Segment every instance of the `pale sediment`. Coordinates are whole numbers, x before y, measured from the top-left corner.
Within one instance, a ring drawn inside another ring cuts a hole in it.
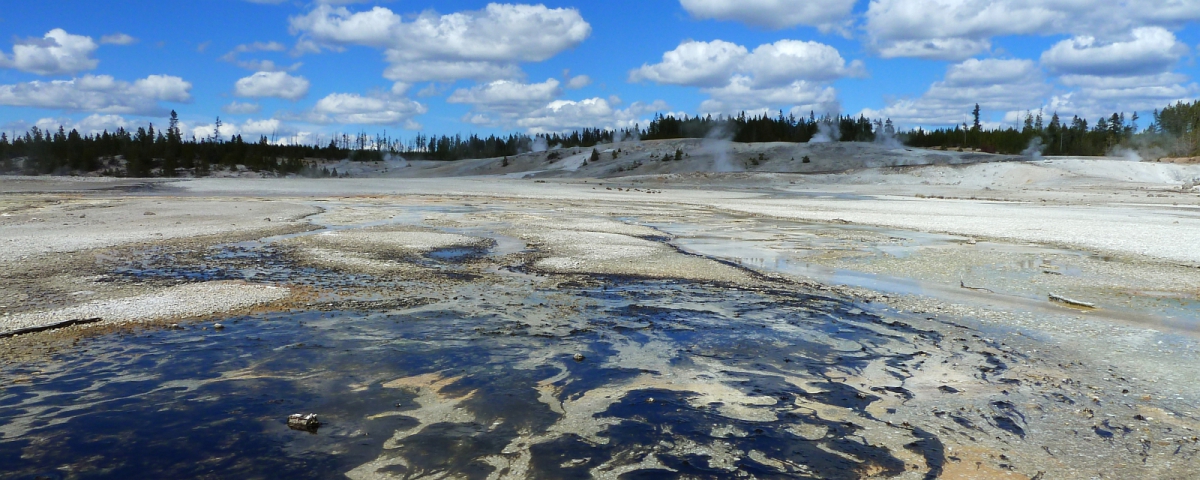
[[[702,257],[684,254],[665,244],[628,236],[609,233],[555,230],[521,235],[544,251],[547,256],[537,261],[533,266],[540,270],[557,273],[575,273],[609,275],[622,275],[655,278],[674,278],[687,280],[712,281],[735,283],[750,281],[750,276],[743,270]]]
[[[75,306],[34,312],[26,312],[0,317],[0,330],[7,331],[36,327],[76,319],[100,318],[104,324],[137,323],[206,316],[237,311],[285,299],[291,293],[288,288],[239,282],[206,282],[193,284],[186,284],[136,296],[90,302]]]

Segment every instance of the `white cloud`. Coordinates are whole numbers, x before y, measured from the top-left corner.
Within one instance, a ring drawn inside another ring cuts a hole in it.
[[[893,40],[877,46],[879,55],[885,58],[909,57],[936,60],[960,60],[990,49],[991,45],[990,41],[960,38],[932,38],[930,39],[908,40]]]
[[[473,109],[462,118],[464,122],[475,125],[510,128],[516,126],[533,133],[559,132],[579,128],[622,128],[632,126],[640,116],[658,109],[666,108],[662,101],[651,104],[636,103],[625,109],[613,108],[621,101],[614,96],[609,99],[595,98],[580,100],[564,100],[556,99],[572,84],[578,86],[587,84],[579,76],[568,79],[565,85],[557,79],[551,78],[539,83],[526,83],[508,80],[498,80],[482,84],[466,89],[458,89],[447,98],[448,103],[472,105]]]
[[[514,77],[513,70],[517,62],[540,62],[579,44],[591,34],[591,27],[575,9],[551,9],[541,5],[517,5],[492,3],[481,10],[440,15],[432,12],[422,13],[410,21],[386,8],[376,7],[368,11],[352,12],[344,7],[318,6],[308,13],[290,19],[291,30],[309,50],[316,45],[332,48],[361,45],[383,49],[391,66],[386,76],[391,80],[408,82],[453,80],[463,78],[489,79]]]
[[[211,138],[216,130],[216,124],[202,124],[191,126],[181,123],[180,128],[182,136],[186,137],[193,136],[199,139]],[[240,134],[240,129],[236,124],[222,122],[219,131],[219,137],[227,141],[234,136]]]
[[[523,73],[516,64],[479,61],[446,61],[432,60],[410,61],[397,59],[385,70],[384,77],[390,80],[411,83],[427,81],[435,81],[448,82],[461,79],[488,80],[497,79],[511,79],[523,77]]]
[[[192,85],[179,77],[158,75],[153,75],[132,82],[119,81],[108,75],[87,75],[72,80],[38,81],[9,85],[0,85],[0,105],[18,106],[123,114],[158,114],[162,112],[159,102],[186,102],[191,100],[190,91]]]
[[[99,61],[90,57],[99,46],[90,37],[69,34],[59,27],[50,31],[41,39],[27,39],[14,45],[12,57],[0,53],[0,67],[6,67],[41,75],[57,75],[72,74],[97,68]]]
[[[293,134],[295,130],[278,119],[263,119],[261,120],[246,120],[240,127],[241,134],[245,137],[252,137],[256,138],[261,136],[272,137],[287,136]]]
[[[220,59],[226,61],[234,61],[239,54],[243,53],[267,51],[268,52],[281,52],[286,50],[285,46],[278,42],[270,41],[272,42],[256,42],[245,44],[241,44],[237,46],[232,50],[221,57]]]
[[[242,97],[258,98],[267,97],[273,97],[291,100],[296,100],[307,95],[311,83],[303,77],[295,77],[283,72],[258,72],[250,76],[240,79],[235,84],[235,95]]]
[[[129,35],[119,32],[114,34],[102,36],[100,40],[100,44],[115,45],[119,45],[123,46],[130,45],[137,43],[137,39]]]
[[[1130,38],[1123,41],[1102,42],[1091,36],[1081,36],[1059,42],[1044,53],[1041,58],[1042,64],[1053,71],[1066,74],[1130,76],[1159,73],[1170,70],[1189,49],[1186,45],[1178,41],[1173,33],[1161,27],[1145,27],[1134,29]]]
[[[944,80],[933,83],[923,95],[915,99],[902,99],[894,101],[881,110],[865,109],[860,113],[872,118],[890,118],[901,126],[939,126],[959,124],[972,121],[970,113],[976,103],[988,111],[1036,110],[1053,89],[1034,62],[1026,59],[970,59],[948,67]]]
[[[411,129],[415,124],[413,117],[427,113],[428,107],[410,99],[386,94],[378,94],[366,96],[348,93],[334,93],[320,99],[307,117],[310,122],[322,123],[393,125],[400,124]]]
[[[1187,83],[1188,77],[1180,74],[1167,72],[1158,74],[1135,76],[1123,76],[1067,75],[1059,78],[1059,82],[1075,90],[1054,97],[1046,108],[1056,110],[1063,114],[1078,115],[1093,122],[1101,116],[1108,116],[1115,112],[1129,112],[1140,111],[1144,117],[1146,112],[1163,107],[1177,101],[1190,101],[1200,95],[1200,86],[1194,83]]]
[[[288,50],[282,43],[271,41],[273,42],[256,42],[238,45],[232,50],[219,58],[220,60],[232,63],[242,68],[257,72],[267,72],[294,71],[299,69],[303,63],[295,63],[285,67],[277,64],[271,60],[260,60],[256,59],[244,60],[239,59],[239,55],[244,53],[263,52],[281,52]]]
[[[700,104],[700,109],[703,113],[720,114],[735,114],[742,111],[753,112],[764,112],[771,111],[780,106],[785,106],[791,113],[804,114],[814,111],[821,113],[835,113],[840,110],[835,89],[817,83],[799,80],[786,85],[763,88],[757,87],[751,78],[743,76],[735,76],[727,85],[717,88],[703,89],[711,97]]]
[[[1045,35],[1066,33],[1109,38],[1143,26],[1180,26],[1200,19],[1200,0],[1143,0],[1135,1],[1087,0],[872,0],[865,15],[864,28],[867,32],[869,45],[883,57],[912,57],[949,60],[961,60],[991,49],[991,38],[1012,35]]]
[[[661,62],[653,65],[645,65],[630,72],[629,79],[634,82],[646,80],[656,83],[714,88],[729,84],[734,74],[751,77],[757,87],[776,87],[788,85],[798,80],[813,81],[829,81],[844,77],[865,75],[865,69],[859,60],[848,65],[838,51],[829,45],[808,41],[784,40],[758,46],[752,53],[743,46],[720,40],[709,42],[686,41],[673,50],[665,53]]]
[[[234,101],[222,107],[222,111],[228,114],[242,115],[255,114],[262,110],[259,104],[251,102],[240,102]]]
[[[293,72],[299,69],[304,63],[297,62],[287,66],[278,65],[273,60],[239,60],[234,63],[239,67],[256,72]]]
[[[104,131],[114,132],[119,128],[128,128],[130,122],[124,118],[118,115],[107,115],[93,114],[79,121],[74,128],[81,133],[90,134],[101,133]]]
[[[493,126],[510,126],[516,124],[518,120],[527,116],[533,111],[543,107],[558,97],[563,91],[561,82],[552,78],[540,83],[525,83],[508,80],[498,80],[474,86],[468,89],[458,89],[447,98],[447,103],[460,104],[469,104],[473,106],[472,111],[466,118],[468,123]]]
[[[119,128],[129,128],[130,122],[122,116],[116,115],[107,115],[93,114],[78,121],[67,118],[41,118],[33,124],[40,129],[53,132],[58,130],[60,126],[66,131],[76,130],[82,135],[88,135],[99,134],[105,131],[114,132]]]
[[[1025,83],[1029,81],[1037,82],[1037,67],[1032,61],[1021,59],[987,59],[983,60],[975,59],[971,59],[951,66],[948,69],[944,81],[937,85],[956,87],[966,87]]]
[[[520,113],[546,104],[557,97],[562,91],[560,82],[555,79],[548,79],[544,82],[529,84],[506,80],[499,80],[465,89],[459,89],[448,97],[447,103],[471,104],[480,109],[490,111],[499,111],[507,113]]]
[[[681,6],[695,18],[738,21],[752,25],[776,29],[792,27],[800,25],[825,26],[838,22],[849,16],[856,1],[840,0],[680,0]]]
[[[776,86],[787,85],[798,79],[813,81],[829,81],[845,77],[865,76],[866,72],[862,62],[857,60],[847,64],[836,48],[813,41],[781,40],[775,43],[758,46],[744,61],[742,69],[752,75],[757,86]]]
[[[518,125],[533,134],[565,131],[586,128],[595,128],[614,129],[631,127],[642,121],[649,121],[641,117],[653,112],[668,109],[667,105],[660,101],[649,104],[636,102],[625,109],[615,109],[608,100],[601,98],[590,98],[578,101],[568,100],[556,100],[530,113],[518,121]]]
[[[752,52],[743,46],[719,40],[709,42],[688,41],[663,55],[662,63],[643,66],[630,72],[629,81],[649,80],[658,83],[699,87],[711,97],[701,104],[701,110],[707,113],[736,113],[742,111],[763,111],[781,108],[807,113],[811,111],[836,112],[839,108],[835,90],[827,86],[828,82],[841,78],[863,76],[867,73],[861,61],[847,62],[834,47],[813,41],[784,40],[758,46]]]
[[[592,83],[592,79],[586,75],[581,75],[572,77],[567,81],[566,88],[574,90],[581,89],[586,87]]]
[[[629,77],[630,82],[648,81],[663,84],[709,87],[727,83],[730,76],[737,70],[749,52],[745,47],[730,42],[716,40],[711,42],[685,41],[673,50],[664,53],[660,63],[653,65],[645,64],[641,67],[630,72]]]

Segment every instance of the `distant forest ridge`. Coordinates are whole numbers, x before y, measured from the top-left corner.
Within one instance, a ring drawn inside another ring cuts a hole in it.
[[[691,138],[719,138],[743,143],[770,142],[850,141],[900,143],[911,147],[977,150],[1003,154],[1099,156],[1134,152],[1155,157],[1200,155],[1200,101],[1189,103],[1181,102],[1155,111],[1146,128],[1139,127],[1140,116],[1115,113],[1092,124],[1078,117],[1063,119],[1055,113],[1029,112],[1022,127],[986,128],[981,125],[978,105],[973,112],[974,122],[943,129],[897,132],[890,119],[841,116],[752,115],[679,117],[658,115],[645,127],[617,130],[585,129],[563,134],[512,134],[505,136],[430,136],[418,134],[407,140],[362,134],[337,136],[325,145],[291,145],[270,143],[265,136],[249,141],[238,135],[229,140],[216,137],[184,139],[180,134],[176,112],[172,112],[165,130],[150,126],[84,135],[74,130],[47,131],[34,127],[14,139],[0,132],[0,173],[44,174],[97,172],[107,175],[136,177],[190,175],[204,176],[216,168],[230,168],[239,164],[256,171],[321,175],[311,160],[382,161],[395,154],[405,158],[448,161],[509,156],[555,148],[585,148],[627,139],[653,140]]]

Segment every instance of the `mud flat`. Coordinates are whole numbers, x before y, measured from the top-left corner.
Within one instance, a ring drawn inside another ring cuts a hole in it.
[[[1197,331],[1200,272],[1190,251],[1175,250],[1200,224],[1197,199],[1143,168],[1138,181],[1091,175],[1070,164],[978,165],[849,173],[825,184],[812,177],[763,173],[654,175],[541,182],[497,177],[442,179],[202,179],[163,184],[134,196],[120,189],[84,193],[64,183],[37,194],[5,193],[3,238],[19,246],[0,261],[18,280],[2,287],[2,322],[21,327],[95,315],[106,322],[0,339],[0,470],[22,477],[113,475],[356,478],[690,477],[911,478],[1190,478],[1200,474],[1200,394],[1192,378],[1200,364]],[[324,425],[314,434],[287,429],[286,418],[293,413],[318,413]],[[1049,292],[1097,303],[1087,311],[1049,302]]]

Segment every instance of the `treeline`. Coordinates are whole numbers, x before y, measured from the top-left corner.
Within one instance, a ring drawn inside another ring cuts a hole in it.
[[[907,145],[919,147],[970,148],[992,153],[1019,154],[1035,149],[1046,155],[1099,156],[1114,154],[1123,149],[1159,156],[1200,156],[1200,101],[1189,103],[1180,102],[1160,110],[1155,110],[1150,124],[1144,129],[1140,128],[1138,114],[1114,113],[1091,124],[1085,119],[1075,116],[1068,120],[1053,112],[1047,120],[1042,113],[1028,112],[1020,129],[1013,127],[989,129],[981,128],[976,107],[974,125],[965,124],[949,128],[930,130],[918,129],[898,135]]]
[[[495,136],[481,137],[473,135],[464,138],[459,135],[451,136],[428,136],[420,134],[407,141],[391,139],[385,136],[377,138],[374,142],[361,142],[357,151],[367,151],[367,154],[383,156],[387,153],[399,154],[408,159],[417,159],[451,161],[455,160],[512,156],[531,151],[540,151],[552,148],[568,148],[591,147],[600,144],[613,142],[615,136],[629,136],[633,133],[629,130],[619,131],[611,131],[599,129],[586,129],[566,134],[555,133],[533,136],[514,134],[502,137]]]
[[[326,144],[276,144],[263,137],[248,141],[237,135],[228,140],[215,136],[184,139],[179,131],[177,113],[172,111],[166,128],[144,127],[83,135],[74,130],[49,131],[34,127],[13,139],[0,132],[0,173],[35,174],[97,172],[107,175],[143,177],[149,176],[206,175],[217,168],[232,169],[239,164],[255,171],[324,175],[315,165],[318,160],[382,161],[395,154],[405,158],[447,161],[510,156],[556,148],[584,148],[626,139],[720,138],[740,142],[874,141],[894,137],[912,147],[977,149],[991,153],[1019,154],[1037,151],[1047,155],[1093,156],[1110,154],[1120,147],[1167,156],[1200,156],[1200,101],[1176,104],[1155,112],[1149,126],[1139,130],[1138,114],[1115,113],[1092,124],[1077,116],[1067,120],[1054,113],[1047,119],[1040,113],[1028,112],[1022,127],[982,128],[978,105],[973,112],[974,123],[932,130],[917,129],[897,134],[890,120],[872,120],[865,117],[830,116],[760,115],[675,117],[656,114],[647,127],[618,130],[586,129],[563,134],[488,136],[427,136],[420,133],[408,140],[362,134],[335,136]]]
[[[1180,102],[1166,108],[1154,112],[1153,122],[1146,132],[1147,138],[1144,144],[1150,148],[1160,148],[1167,156],[1200,156],[1200,100],[1189,103]]]
[[[1012,154],[1030,153],[1034,151],[1047,155],[1100,156],[1111,153],[1115,147],[1129,144],[1138,129],[1137,123],[1139,119],[1137,112],[1128,117],[1123,113],[1114,113],[1111,117],[1099,119],[1093,126],[1086,120],[1074,115],[1068,122],[1055,113],[1047,120],[1042,113],[1027,112],[1022,128],[1009,127],[988,129],[981,127],[976,106],[974,124],[933,130],[918,129],[902,134],[901,139],[909,146],[930,148],[934,147],[976,149],[989,153]]]
[[[827,136],[826,141],[859,141],[868,142],[876,140],[876,132],[892,131],[891,121],[873,122],[865,117],[839,116],[816,116],[812,111],[808,117],[797,117],[793,114],[785,116],[781,110],[776,118],[764,115],[747,116],[744,112],[736,116],[726,117],[699,116],[679,118],[657,114],[645,130],[640,131],[640,138],[647,140],[690,138],[722,138],[741,143],[776,142],[806,143],[823,134]]]
[[[239,165],[251,170],[288,174],[328,175],[327,170],[316,168],[317,161],[384,161],[391,155],[399,155],[407,159],[454,160],[511,156],[530,151],[563,148],[589,147],[613,141],[614,135],[635,136],[633,130],[613,131],[586,129],[567,134],[488,136],[428,136],[419,134],[408,140],[394,139],[386,135],[369,136],[365,134],[336,136],[328,142],[314,145],[272,143],[264,135],[253,141],[236,134],[228,140],[215,136],[185,139],[180,133],[177,113],[172,110],[167,129],[156,129],[153,124],[132,131],[120,128],[113,132],[84,135],[75,130],[67,131],[61,126],[55,132],[32,127],[22,135],[9,138],[7,133],[0,133],[0,173],[59,174],[98,172],[105,175],[139,177],[159,176],[170,177],[186,174],[204,176],[216,169],[232,169]]]
[[[130,131],[120,127],[114,132],[105,131],[98,134],[82,135],[74,129],[67,133],[61,126],[55,133],[32,126],[24,135],[9,139],[6,133],[0,133],[0,173],[59,174],[86,172],[100,172],[107,175],[139,177],[158,176],[172,177],[186,171],[199,176],[207,175],[215,168],[243,165],[256,171],[270,171],[282,173],[300,173],[307,165],[305,158],[346,158],[340,149],[332,150],[303,145],[273,145],[262,136],[257,142],[245,142],[239,134],[228,141],[212,138],[185,140],[180,133],[176,113],[172,112],[166,129],[156,130],[153,124]]]

